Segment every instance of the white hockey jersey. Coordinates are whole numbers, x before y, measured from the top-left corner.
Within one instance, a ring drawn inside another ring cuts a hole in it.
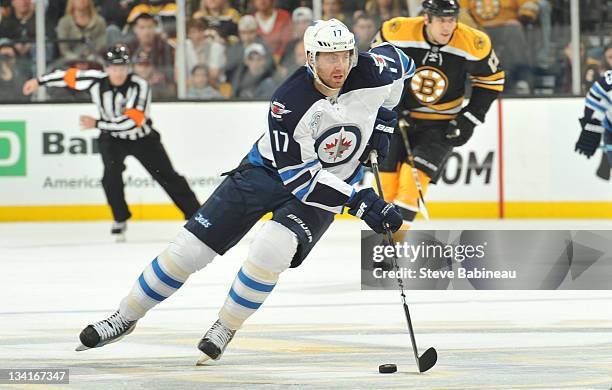
[[[278,88],[271,100],[267,131],[254,145],[248,157],[251,164],[276,170],[288,190],[304,203],[340,214],[345,204],[355,192],[352,185],[362,179],[363,168],[359,160],[373,131],[378,110],[382,106],[391,110],[398,104],[404,89],[404,81],[414,75],[415,65],[410,58],[390,44],[385,44],[359,55],[357,64],[351,71],[338,96],[326,97],[314,88],[312,75],[307,67],[300,68]]]
[[[612,70],[605,73],[601,78],[592,85],[586,97],[584,115],[585,125],[584,129],[601,133],[605,130],[612,132]]]

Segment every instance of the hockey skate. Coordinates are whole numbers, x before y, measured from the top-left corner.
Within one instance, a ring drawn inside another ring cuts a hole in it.
[[[115,239],[116,242],[125,242],[126,240],[125,233],[127,229],[127,224],[125,221],[121,222],[114,221],[112,226],[111,229],[111,235],[116,238]]]
[[[210,359],[216,360],[220,359],[225,349],[234,336],[236,331],[228,328],[218,320],[217,320],[206,333],[200,341],[197,348],[203,352],[201,358],[197,361],[196,365],[204,365],[204,363]]]
[[[79,336],[81,343],[76,349],[76,351],[81,351],[93,348],[97,348],[117,341],[129,334],[133,331],[136,325],[137,321],[131,321],[127,320],[117,311],[107,319],[92,324],[83,329]]]

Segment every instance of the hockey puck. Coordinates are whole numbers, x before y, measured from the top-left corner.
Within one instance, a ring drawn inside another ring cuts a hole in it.
[[[397,366],[394,364],[383,364],[379,366],[379,373],[393,373],[397,372]]]

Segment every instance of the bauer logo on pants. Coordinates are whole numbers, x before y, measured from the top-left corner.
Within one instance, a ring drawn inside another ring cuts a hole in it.
[[[26,134],[24,121],[0,121],[0,176],[26,176]]]

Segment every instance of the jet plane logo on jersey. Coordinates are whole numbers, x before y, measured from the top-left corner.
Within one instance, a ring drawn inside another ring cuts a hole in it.
[[[275,101],[270,104],[270,109],[272,117],[273,117],[279,121],[282,121],[282,116],[285,114],[291,113],[291,111],[286,109],[284,104]]]
[[[386,62],[384,58],[381,56],[377,54],[373,53],[369,53],[370,55],[373,59],[376,67],[378,67],[379,71],[379,74],[382,74],[382,72],[386,66]]]
[[[327,130],[319,137],[315,143],[316,150],[323,167],[338,165],[350,159],[355,153],[359,147],[361,140],[361,132],[356,126],[346,125],[345,126],[335,127]]]
[[[199,213],[195,216],[195,220],[205,228],[208,228],[212,226],[212,223],[206,218],[201,214]]]

